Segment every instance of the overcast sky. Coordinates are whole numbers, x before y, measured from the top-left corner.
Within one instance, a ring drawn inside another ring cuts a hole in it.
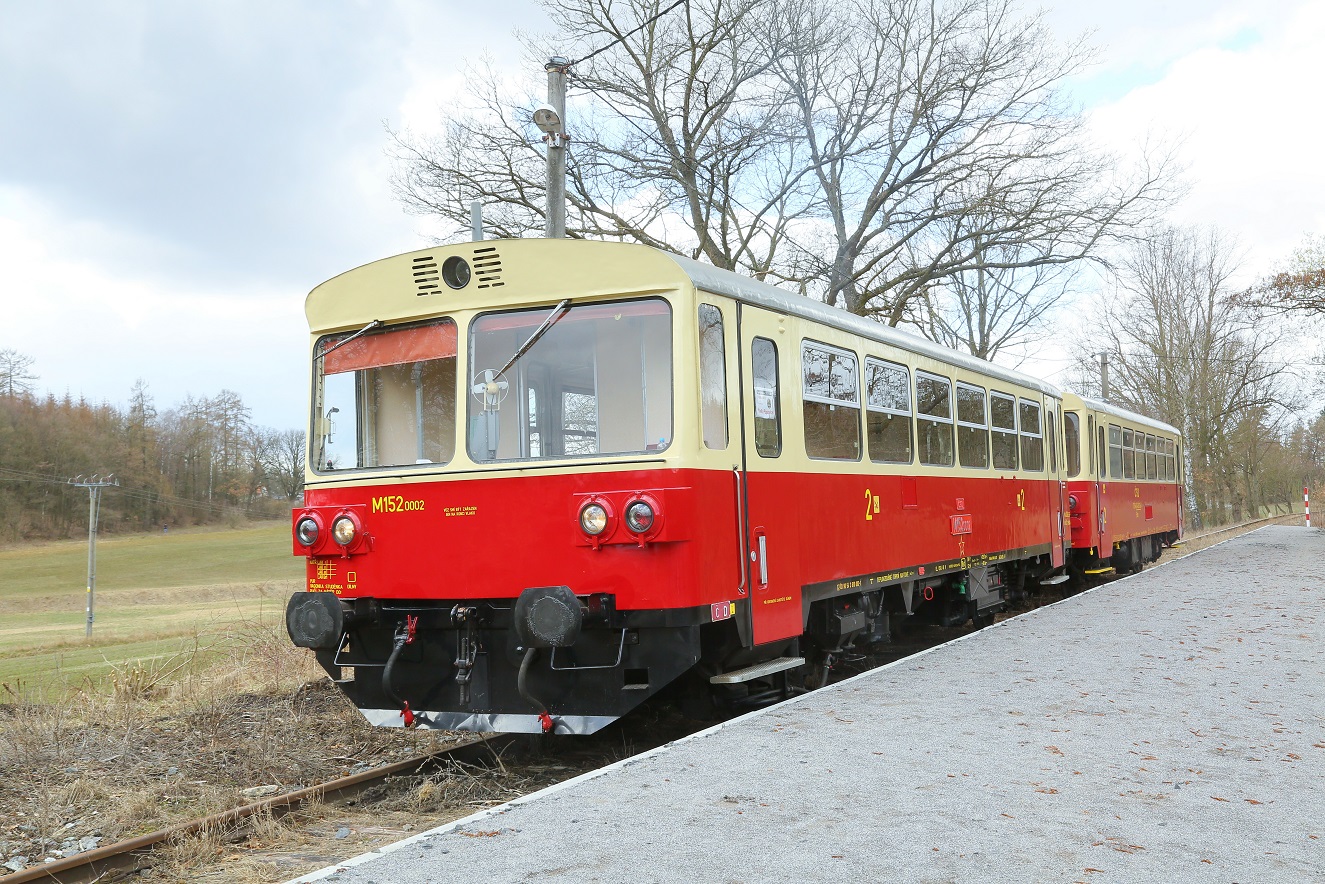
[[[459,86],[463,62],[485,52],[515,70],[521,56],[511,28],[538,30],[545,22],[537,5],[526,0],[493,0],[476,6],[447,0],[235,2],[0,0],[0,345],[34,356],[39,389],[123,404],[137,377],[147,380],[159,408],[228,388],[241,394],[259,424],[282,428],[303,425],[306,405],[304,296],[315,284],[358,264],[429,244],[423,221],[403,213],[391,195],[384,125],[425,129],[436,124],[436,106]],[[1101,140],[1127,151],[1151,134],[1181,139],[1192,190],[1170,217],[1176,223],[1216,223],[1235,234],[1247,250],[1246,279],[1268,272],[1310,232],[1325,232],[1325,163],[1321,162],[1320,47],[1325,44],[1325,0],[1061,1],[1048,20],[1065,37],[1093,30],[1101,63],[1071,84]]]

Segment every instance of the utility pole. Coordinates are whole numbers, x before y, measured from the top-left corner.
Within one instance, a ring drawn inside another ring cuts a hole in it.
[[[471,223],[472,241],[480,241],[484,240],[482,204],[476,200],[471,202]]]
[[[1108,359],[1108,351],[1103,351],[1098,354],[1100,362],[1101,395],[1102,401],[1109,402],[1109,396]]]
[[[96,564],[96,543],[100,498],[102,489],[108,487],[116,487],[120,484],[111,474],[103,478],[94,476],[84,482],[82,475],[70,480],[67,484],[88,489],[89,495],[89,543],[88,562],[86,622],[85,636],[91,638],[94,619],[94,599]]]
[[[547,146],[547,204],[545,234],[546,238],[565,238],[565,209],[566,145],[569,140],[565,133],[565,105],[567,77],[571,61],[562,56],[552,56],[545,65],[548,78],[548,102],[534,112],[534,123],[545,133],[543,139]]]

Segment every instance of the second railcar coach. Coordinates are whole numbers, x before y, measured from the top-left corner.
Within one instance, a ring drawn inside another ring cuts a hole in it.
[[[1183,486],[1182,436],[1175,427],[1104,402],[1068,394],[1064,398],[1064,435],[1067,442],[1069,510],[1071,533],[1071,570],[1080,582],[1094,575],[1111,572],[1130,573],[1159,558],[1162,550],[1182,538]]]

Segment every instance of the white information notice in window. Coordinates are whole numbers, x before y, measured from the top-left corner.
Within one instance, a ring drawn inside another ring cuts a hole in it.
[[[776,393],[773,387],[757,385],[754,388],[754,399],[755,415],[756,419],[771,420],[776,419]]]

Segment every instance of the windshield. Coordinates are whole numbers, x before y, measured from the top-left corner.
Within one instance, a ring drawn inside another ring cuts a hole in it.
[[[510,361],[550,316],[549,308],[486,314],[471,322],[468,409],[469,453],[476,462],[655,452],[666,448],[672,437],[671,307],[660,298],[639,301],[556,307],[555,321],[517,359]],[[504,374],[497,372],[510,363]]]
[[[318,385],[314,401],[312,463],[320,471],[423,464],[445,464],[453,458],[456,434],[456,324],[448,319],[423,325],[390,329],[349,339],[348,333],[320,340],[314,367]]]

